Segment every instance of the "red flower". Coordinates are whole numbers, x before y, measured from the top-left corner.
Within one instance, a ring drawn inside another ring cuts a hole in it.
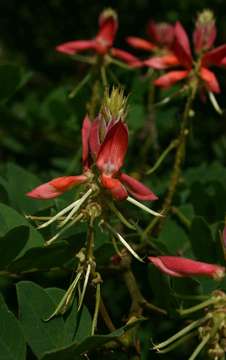
[[[222,66],[222,61],[226,56],[226,44],[210,50],[211,46],[212,46],[216,36],[216,31],[215,24],[212,18],[208,18],[206,22],[197,21],[195,30],[193,34],[193,40],[194,46],[197,56],[197,61],[193,60],[189,40],[185,30],[179,21],[175,26],[175,38],[173,48],[174,53],[178,60],[179,64],[184,70],[175,70],[167,73],[155,80],[155,85],[163,87],[168,87],[181,80],[187,77],[191,80],[198,79],[200,85],[205,87],[209,91],[216,93],[220,93],[220,87],[217,79],[214,73],[208,68],[213,65],[218,66]],[[173,64],[165,62],[165,66],[161,67],[166,69]],[[150,62],[146,61],[146,65],[154,67]],[[200,14],[200,18],[202,19]]]
[[[154,21],[150,21],[148,25],[147,31],[152,41],[150,41],[137,37],[133,37],[131,36],[126,38],[127,41],[133,48],[148,51],[152,51],[156,54],[149,59],[144,61],[144,64],[150,67],[157,69],[165,69],[166,66],[174,66],[178,64],[178,60],[176,56],[172,52],[171,50],[174,39],[174,26],[170,24],[166,23],[155,23]]]
[[[99,117],[92,124],[87,116],[85,117],[82,130],[82,137],[83,149],[82,153],[83,167],[83,174],[78,176],[68,176],[57,178],[39,186],[31,191],[27,195],[34,198],[45,199],[55,198],[76,185],[90,181],[94,178],[92,167],[96,166],[99,171],[99,179],[96,180],[101,186],[109,191],[115,200],[122,200],[128,198],[128,192],[132,194],[137,200],[156,200],[157,198],[155,194],[145,186],[137,180],[119,171],[123,165],[128,146],[128,133],[127,126],[121,120],[116,122],[112,121],[106,125]]]
[[[174,256],[164,256],[152,257],[147,257],[149,261],[163,272],[170,276],[177,277],[183,277],[196,276],[194,275],[201,276],[207,276],[213,278],[218,279],[223,277],[225,273],[225,268],[218,265],[201,262],[193,260],[186,258]]]
[[[101,56],[110,55],[110,56],[118,58],[134,68],[142,65],[138,58],[131,54],[123,50],[112,47],[114,42],[118,28],[118,23],[117,14],[111,9],[107,9],[102,12],[99,17],[99,30],[97,34],[93,39],[85,40],[77,40],[64,43],[57,46],[56,49],[58,51],[66,54],[71,55],[89,50]]]

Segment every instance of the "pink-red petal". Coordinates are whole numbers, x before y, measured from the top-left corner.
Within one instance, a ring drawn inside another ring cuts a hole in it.
[[[204,82],[207,89],[212,92],[216,93],[220,93],[220,87],[217,79],[214,73],[208,69],[203,67],[201,67],[200,72],[200,76],[201,78]]]
[[[226,56],[226,44],[224,44],[214,49],[209,51],[203,55],[202,60],[202,66],[207,67],[211,66],[212,65],[220,66],[222,61]]]
[[[43,199],[43,200],[47,199],[51,199],[61,195],[61,191],[59,191],[48,183],[45,183],[35,188],[31,191],[25,194],[29,197],[37,199]]]
[[[60,195],[71,188],[75,185],[81,184],[87,180],[87,177],[84,175],[81,175],[77,176],[69,176],[59,177],[54,179],[35,188],[31,191],[26,194],[27,196],[38,199],[51,199],[56,197]]]
[[[83,121],[82,132],[82,159],[84,169],[89,167],[89,141],[90,133],[92,125],[88,115],[86,115]]]
[[[96,159],[98,153],[100,148],[100,130],[101,120],[98,118],[96,118],[93,122],[91,128],[89,140],[90,150],[93,158]]]
[[[157,79],[154,82],[155,85],[158,86],[166,88],[187,77],[189,73],[189,71],[177,70],[179,71],[171,71],[161,76]]]
[[[128,131],[126,126],[121,120],[111,127],[111,128],[107,133],[106,137],[101,145],[97,158],[96,165],[101,172],[106,175],[113,175],[118,172],[123,165],[128,146]]]
[[[105,176],[103,173],[100,178],[102,186],[106,189],[110,191],[114,199],[119,200],[125,200],[128,196],[128,194],[125,188],[121,182],[117,179],[113,178],[110,176]]]
[[[130,36],[126,38],[127,43],[131,46],[136,49],[139,49],[147,51],[151,51],[157,47],[149,41],[146,40],[138,37]]]
[[[76,41],[72,41],[61,44],[56,47],[56,50],[59,52],[65,53],[66,54],[71,55],[88,50],[94,50],[96,44],[94,40],[78,40]]]
[[[181,65],[189,69],[193,68],[192,67],[192,58],[189,40],[185,30],[180,22],[177,22],[175,26],[175,41],[173,45],[173,50]]]
[[[111,54],[112,56],[121,60],[126,63],[132,67],[138,67],[142,66],[142,62],[135,56],[128,52],[121,49],[116,48],[112,48],[111,50]]]
[[[95,48],[98,53],[102,55],[106,54],[112,46],[114,42],[118,27],[118,23],[116,14],[111,11],[107,10],[102,12],[99,18],[99,31],[95,39],[96,45],[95,43]]]
[[[153,201],[158,199],[158,197],[147,187],[137,180],[124,173],[121,173],[119,178],[125,186],[128,192],[134,197],[139,200],[144,201],[144,200],[149,201]]]
[[[213,278],[222,278],[225,273],[225,268],[218,265],[201,262],[186,258],[174,256],[162,256],[154,257],[150,256],[152,257],[148,257],[148,260],[161,270],[163,272],[171,276],[179,277],[200,276],[205,276]]]
[[[173,54],[170,53],[162,56],[154,56],[144,61],[144,64],[149,67],[151,67],[155,69],[166,69],[168,68],[179,64],[177,57]]]
[[[153,42],[161,46],[165,47],[170,48],[173,42],[174,38],[174,26],[168,23],[163,22],[157,23],[156,23],[152,20],[148,23],[147,32],[151,38],[151,39],[155,41]]]

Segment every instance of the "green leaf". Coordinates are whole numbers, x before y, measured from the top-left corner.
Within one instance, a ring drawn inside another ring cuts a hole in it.
[[[4,64],[0,65],[0,102],[12,96],[19,86],[21,82],[22,78],[21,70],[17,65],[11,64]]]
[[[15,272],[27,271],[33,269],[43,270],[45,271],[50,269],[54,267],[62,266],[68,260],[72,259],[73,254],[69,245],[65,242],[58,242],[47,247],[36,247],[28,250],[23,256],[12,262],[9,268],[10,271]]]
[[[24,249],[23,250],[24,252],[30,248],[37,246],[41,246],[44,244],[44,240],[40,233],[34,228],[31,226],[24,216],[20,215],[18,212],[6,205],[2,203],[0,203],[0,236],[6,235],[5,234],[5,233],[14,228],[18,226],[25,225],[29,227],[30,229],[30,233],[28,241]]]
[[[9,199],[12,206],[18,210],[22,211],[26,214],[31,214],[36,213],[41,210],[48,208],[52,203],[52,201],[41,200],[37,200],[29,198],[26,194],[29,191],[40,184],[40,179],[26,170],[12,163],[8,163],[7,167],[6,176],[8,180],[7,187]],[[19,183],[19,189],[17,188]]]
[[[197,259],[201,261],[209,262],[213,263],[217,261],[216,256],[215,245],[212,236],[211,230],[207,223],[206,222],[202,217],[195,217],[192,222],[190,232],[190,240],[193,252]]]
[[[51,298],[45,290],[38,285],[28,281],[22,281],[17,284],[17,292],[19,307],[19,318],[27,341],[35,355],[39,358],[46,352],[65,346],[64,327],[64,322],[62,317],[55,318],[48,322],[44,322],[43,319],[49,316],[49,315],[54,309],[55,305]]]
[[[18,321],[15,317],[11,311],[9,311],[5,303],[1,299],[0,306],[0,360],[26,360],[26,346],[24,336],[22,330]]]
[[[22,226],[15,227],[15,228],[11,230],[4,236],[0,238],[0,254],[3,254],[0,258],[0,268],[2,269],[4,268],[12,262],[19,254],[24,247],[28,240],[29,236],[29,227],[27,226],[22,225]]]
[[[61,349],[57,351],[46,353],[42,358],[42,360],[72,360],[70,359],[76,360],[81,359],[80,355],[85,352],[90,351],[99,347],[110,341],[115,339],[118,337],[123,335],[125,331],[123,327],[110,334],[106,335],[97,335],[88,337],[83,340],[80,344],[76,342],[67,347]]]

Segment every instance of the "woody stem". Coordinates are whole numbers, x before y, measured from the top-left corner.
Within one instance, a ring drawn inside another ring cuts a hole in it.
[[[189,112],[190,111],[195,95],[196,91],[196,87],[194,87],[191,92],[187,99],[184,112],[183,114],[181,127],[180,132],[178,139],[178,145],[176,153],[175,158],[173,169],[167,195],[164,202],[163,207],[164,209],[169,210],[171,206],[172,202],[178,183],[181,171],[181,167],[185,154],[186,141],[188,132],[187,126],[188,128]]]
[[[194,85],[191,90],[190,94],[188,96],[182,118],[182,121],[180,131],[178,138],[178,143],[174,161],[173,170],[171,176],[170,182],[166,196],[162,207],[164,211],[169,211],[171,208],[173,199],[180,177],[182,164],[185,156],[186,146],[186,141],[188,133],[188,129],[189,113],[191,109],[193,101],[195,97],[197,89],[197,85]],[[158,223],[157,230],[160,230],[165,218],[158,218],[154,224],[150,223],[145,231],[146,233],[153,229]]]

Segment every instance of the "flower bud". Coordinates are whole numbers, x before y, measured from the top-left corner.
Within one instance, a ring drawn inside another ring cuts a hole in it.
[[[172,44],[174,40],[174,26],[168,23],[163,22],[157,23],[153,22],[155,21],[150,21],[148,25],[147,31],[149,35],[154,42],[160,46],[167,47],[167,48],[171,47]]]
[[[223,278],[225,274],[225,270],[222,266],[201,262],[186,258],[174,256],[164,256],[152,257],[152,256],[147,259],[163,272],[171,276],[178,277],[201,276],[205,276],[210,277],[215,279],[219,279]]]
[[[206,9],[199,14],[195,25],[195,29],[193,35],[193,40],[196,53],[198,53],[201,51],[205,51],[209,50],[212,46],[215,40],[216,36],[216,32],[215,19],[213,14],[211,10]]]
[[[113,87],[110,93],[109,89],[107,89],[105,93],[104,99],[102,104],[100,112],[106,123],[107,124],[112,121],[115,122],[119,120],[119,119],[124,120],[127,114],[127,97],[124,96],[124,92],[123,88]]]

